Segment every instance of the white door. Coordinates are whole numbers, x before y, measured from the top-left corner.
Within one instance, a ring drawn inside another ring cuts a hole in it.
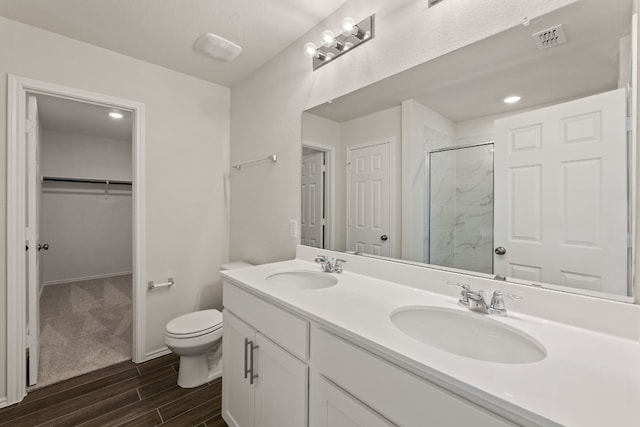
[[[391,427],[393,424],[382,418],[372,410],[319,375],[313,377],[312,386],[312,402],[310,408],[310,427]]]
[[[308,384],[308,366],[285,351],[258,332],[256,336],[257,351],[257,370],[258,376],[255,381],[255,427],[303,426],[307,426]]]
[[[381,256],[390,256],[391,222],[390,183],[391,179],[390,142],[386,142],[350,147],[347,152],[348,172],[348,185],[347,194],[348,200],[347,249],[354,251]]]
[[[254,387],[245,376],[246,369],[249,362],[248,347],[245,343],[245,338],[252,340],[255,334],[255,330],[234,316],[226,309],[223,318],[224,338],[222,343],[223,347],[223,375],[222,416],[230,427],[249,427],[254,425]]]
[[[515,278],[625,295],[627,291],[627,226],[626,98],[624,88],[501,119],[495,122],[496,139],[495,152],[495,246],[506,251],[504,255],[494,255],[495,273]]]
[[[302,155],[302,192],[301,239],[301,245],[324,248],[324,152],[317,151],[311,154]]]
[[[26,177],[27,211],[26,220],[27,252],[27,311],[26,344],[29,356],[28,369],[28,382],[30,386],[36,384],[38,376],[39,348],[39,314],[40,268],[40,244],[39,240],[40,224],[40,207],[41,191],[40,168],[39,123],[36,97],[31,95],[27,99],[27,145],[26,149],[27,157]]]

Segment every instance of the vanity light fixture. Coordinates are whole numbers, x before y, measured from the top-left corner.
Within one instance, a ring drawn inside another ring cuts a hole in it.
[[[332,30],[325,30],[322,34],[320,47],[312,42],[307,42],[304,46],[304,53],[307,57],[312,58],[312,65],[314,70],[355,47],[369,40],[374,37],[374,30],[375,16],[371,15],[360,22],[356,24],[352,18],[348,17],[343,19],[341,27],[341,33],[337,35]]]
[[[117,111],[111,111],[110,113],[109,111],[109,116],[113,119],[118,120],[123,118],[123,114],[121,112]]]
[[[503,102],[508,104],[512,104],[516,103],[521,100],[521,96],[515,95],[510,95],[512,96],[508,96],[503,99]]]

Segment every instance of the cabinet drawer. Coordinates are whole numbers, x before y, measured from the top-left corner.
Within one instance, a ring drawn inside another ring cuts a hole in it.
[[[514,426],[516,425],[460,397],[422,379],[322,329],[312,329],[311,353],[311,361],[318,371],[354,396],[397,424],[403,426],[432,425],[442,427],[457,427],[463,425],[472,425],[476,427]]]
[[[308,360],[309,325],[307,321],[293,314],[251,294],[226,281],[223,286],[223,306],[227,309],[291,353],[303,360]]]

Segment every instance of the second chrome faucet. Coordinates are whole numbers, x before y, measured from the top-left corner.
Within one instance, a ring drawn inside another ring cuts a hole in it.
[[[490,302],[488,304],[484,297],[484,291],[480,290],[472,290],[468,284],[448,282],[447,284],[453,286],[457,286],[461,288],[460,298],[458,304],[469,309],[469,310],[485,314],[491,314],[505,316],[507,312],[504,301],[504,297],[519,301],[522,297],[518,295],[506,293],[498,290],[493,292]]]
[[[343,259],[339,259],[329,258],[323,255],[319,255],[315,258],[315,262],[320,264],[324,272],[333,273],[339,274],[343,272],[343,263],[346,263],[347,261]]]

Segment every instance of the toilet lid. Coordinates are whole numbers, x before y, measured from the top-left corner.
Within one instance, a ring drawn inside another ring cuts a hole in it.
[[[167,323],[166,328],[167,333],[174,335],[183,336],[206,333],[222,327],[222,322],[223,318],[221,312],[212,308],[211,310],[203,310],[185,314],[174,319]]]

